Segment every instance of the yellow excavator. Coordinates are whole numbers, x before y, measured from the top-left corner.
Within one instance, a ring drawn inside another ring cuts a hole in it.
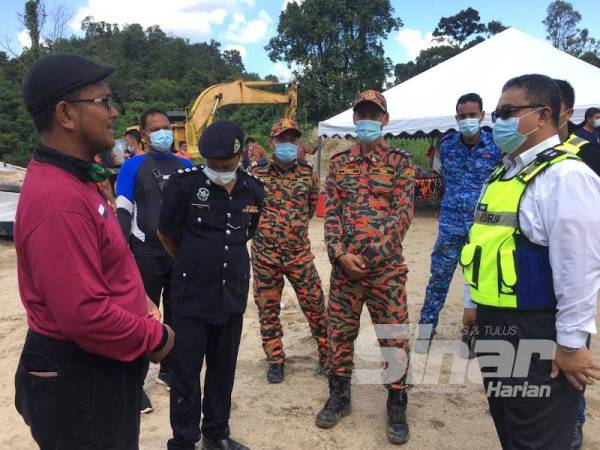
[[[227,105],[276,104],[285,106],[282,116],[293,119],[295,118],[297,107],[297,85],[295,81],[289,84],[284,94],[258,89],[262,87],[272,86],[279,83],[271,81],[250,81],[238,80],[233,82],[216,84],[204,90],[195,100],[191,108],[185,110],[185,117],[171,118],[174,135],[175,147],[179,151],[179,142],[187,141],[189,155],[193,158],[199,157],[197,143],[203,131],[214,119],[217,110]]]

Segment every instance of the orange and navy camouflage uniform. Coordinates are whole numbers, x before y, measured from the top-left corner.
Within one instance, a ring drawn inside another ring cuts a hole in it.
[[[311,165],[302,159],[286,170],[282,169],[272,160],[264,160],[257,163],[251,170],[264,184],[265,196],[262,214],[252,245],[252,260],[254,297],[259,313],[261,335],[264,349],[269,363],[283,363],[285,359],[282,341],[283,332],[280,320],[280,305],[285,276],[291,284],[297,296],[301,308],[308,321],[312,336],[317,342],[320,366],[325,367],[327,355],[327,329],[324,296],[319,276],[313,260],[308,233],[309,220],[315,215],[319,192],[318,176]]]
[[[244,169],[247,169],[252,166],[256,165],[257,162],[266,159],[266,153],[264,149],[257,143],[252,143],[244,149],[242,155],[242,160]]]
[[[330,374],[351,378],[353,369],[354,342],[358,335],[362,308],[365,303],[374,325],[384,325],[375,329],[381,346],[394,356],[386,358],[388,366],[394,364],[393,369],[398,376],[397,380],[386,384],[389,390],[406,389],[405,379],[408,366],[408,340],[399,338],[399,329],[393,325],[408,324],[408,317],[405,285],[408,272],[402,254],[402,242],[412,220],[413,212],[414,171],[410,154],[378,143],[373,150],[363,155],[358,144],[352,148],[333,156],[330,162],[326,185],[327,198],[326,205],[325,239],[332,268],[328,309],[328,338]],[[347,253],[361,255],[367,263],[368,274],[360,280],[350,280],[336,258]],[[394,338],[383,339],[383,334]]]

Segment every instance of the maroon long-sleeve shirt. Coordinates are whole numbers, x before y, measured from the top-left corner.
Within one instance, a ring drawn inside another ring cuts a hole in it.
[[[159,345],[163,334],[161,322],[148,318],[147,301],[141,277],[115,216],[93,182],[84,180],[75,173],[55,165],[31,160],[22,189],[15,222],[14,236],[17,253],[19,290],[31,330],[54,339],[72,341],[86,351],[116,360],[129,361],[148,353]]]

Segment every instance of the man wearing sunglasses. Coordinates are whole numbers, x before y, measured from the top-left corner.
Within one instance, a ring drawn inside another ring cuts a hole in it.
[[[15,378],[17,409],[29,426],[34,439],[41,449],[74,449],[95,448],[129,450],[138,448],[140,394],[147,357],[158,363],[173,347],[174,335],[170,328],[161,324],[158,310],[147,297],[133,258],[110,206],[97,189],[96,183],[106,179],[111,173],[93,162],[95,154],[114,146],[114,122],[118,114],[111,101],[111,92],[105,80],[114,70],[75,55],[55,54],[37,60],[30,68],[23,82],[23,93],[25,104],[40,135],[40,143],[35,150],[21,192],[14,232],[20,293],[27,315],[29,328]]]
[[[414,348],[414,352],[425,353],[429,347],[430,339],[435,333],[440,313],[444,305],[450,284],[456,268],[460,251],[466,241],[473,219],[473,212],[482,186],[500,159],[500,152],[494,143],[491,133],[481,129],[481,122],[485,116],[481,97],[475,93],[468,93],[459,98],[456,105],[456,118],[459,131],[446,136],[440,143],[440,154],[444,178],[445,192],[441,207],[438,236],[431,257],[431,276],[427,287],[419,324],[419,337]]]
[[[493,114],[495,142],[507,155],[491,176],[479,200],[469,238],[459,257],[470,287],[470,297],[477,304],[478,356],[490,409],[502,447],[506,449],[536,448],[553,449],[569,449],[584,386],[600,379],[600,365],[585,346],[591,333],[595,333],[596,299],[600,284],[600,211],[596,206],[600,201],[600,179],[578,158],[561,145],[559,134],[560,92],[555,82],[547,76],[533,74],[513,78],[505,84],[496,110]],[[492,354],[502,356],[492,363]]]

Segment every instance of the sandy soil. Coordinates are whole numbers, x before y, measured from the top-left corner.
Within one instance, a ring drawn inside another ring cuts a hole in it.
[[[332,430],[321,430],[314,425],[314,418],[327,397],[326,379],[314,374],[316,363],[316,349],[310,338],[309,330],[291,289],[287,284],[284,293],[286,308],[282,314],[285,334],[284,341],[288,358],[285,383],[271,386],[265,380],[266,364],[260,343],[256,308],[251,299],[246,313],[233,400],[231,423],[232,435],[254,449],[374,449],[395,448],[385,439],[385,388],[376,384],[353,385],[353,413]],[[449,367],[446,363],[442,369],[442,381],[435,384],[417,384],[410,395],[408,415],[412,436],[405,449],[500,449],[481,386],[475,383],[450,385],[448,379]],[[0,448],[18,450],[35,448],[27,428],[13,406],[14,391],[13,376],[27,327],[18,292],[15,253],[11,241],[0,241],[0,360],[0,414],[2,425],[0,433]],[[411,321],[417,320],[428,278],[429,256],[437,233],[437,216],[430,210],[419,210],[405,241],[405,253],[410,270],[408,286],[409,306]],[[167,389],[155,383],[158,368],[154,365],[148,374],[147,389],[156,411],[141,418],[141,448],[145,450],[165,449],[170,433]],[[438,339],[457,339],[462,313],[462,286],[460,273],[456,273],[440,323]],[[595,387],[587,391],[588,406],[584,449],[600,449],[600,390]],[[364,311],[356,359],[357,368],[377,367],[380,362],[374,349],[375,339],[368,315]],[[311,225],[311,237],[318,267],[327,292],[330,268],[323,242],[323,221],[317,218]],[[600,345],[595,338],[593,345],[596,356],[600,360]],[[422,367],[423,359],[413,358],[414,367]]]

